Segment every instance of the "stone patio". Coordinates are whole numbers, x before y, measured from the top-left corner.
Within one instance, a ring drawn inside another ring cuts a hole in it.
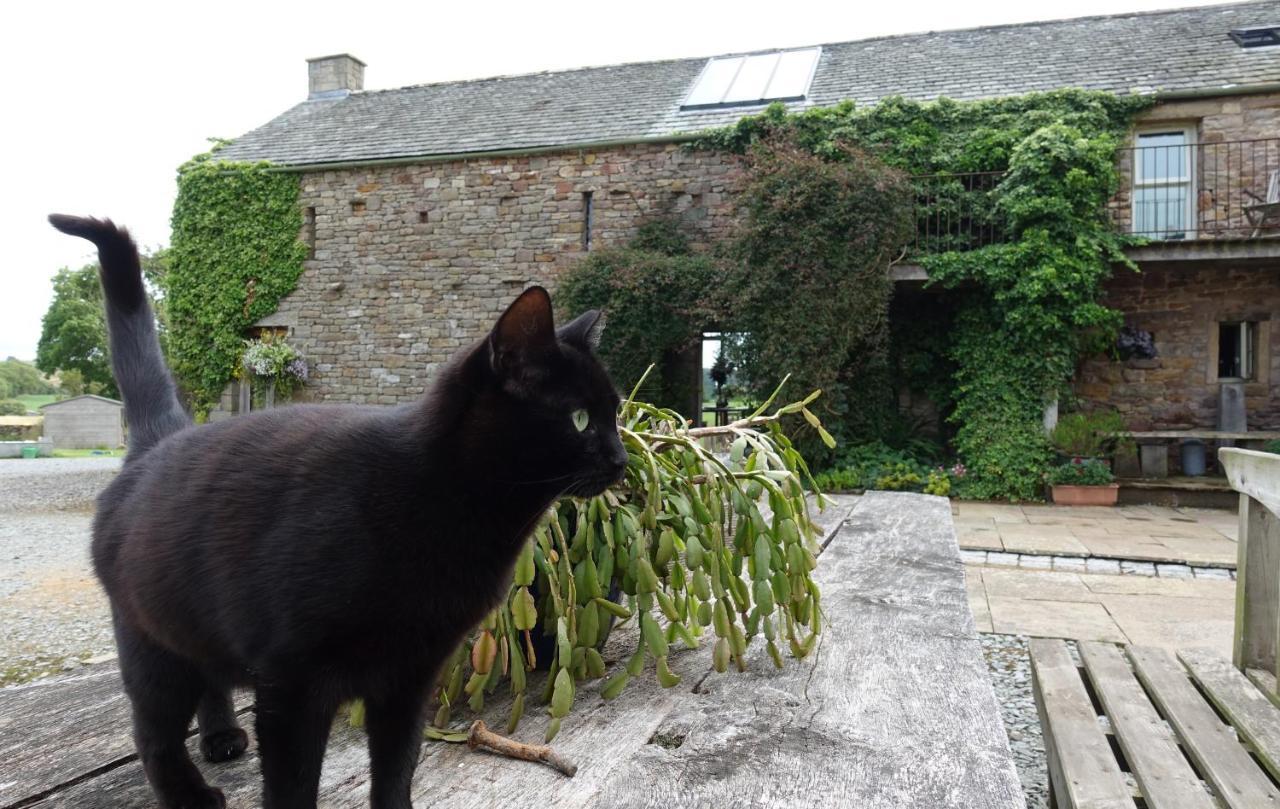
[[[1231,512],[1143,506],[1084,508],[954,502],[952,508],[961,547],[979,552],[970,557],[989,563],[966,565],[968,593],[979,631],[1005,634],[1143,644],[1168,648],[1207,647],[1230,657],[1236,586],[1227,569],[1235,568],[1237,519]],[[1027,561],[1053,559],[1052,569],[1036,569]]]
[[[960,548],[1046,556],[1097,557],[1200,566],[1235,568],[1237,516],[1227,511],[1149,506],[1123,506],[1111,508],[957,502],[952,507]]]

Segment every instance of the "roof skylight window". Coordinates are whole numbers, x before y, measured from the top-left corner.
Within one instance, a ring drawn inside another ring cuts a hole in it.
[[[801,100],[806,96],[820,53],[819,47],[807,49],[728,57],[716,57],[709,60],[682,105],[682,109],[748,105],[784,100]]]
[[[1251,48],[1280,45],[1280,26],[1266,26],[1253,28],[1237,29],[1230,31],[1229,35],[1241,48]]]

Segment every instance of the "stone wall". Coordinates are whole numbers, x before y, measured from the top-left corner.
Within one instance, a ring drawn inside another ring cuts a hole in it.
[[[123,408],[119,402],[108,401],[90,396],[83,396],[47,405],[41,409],[44,416],[43,435],[58,449],[86,449],[101,448],[114,449],[124,445]]]
[[[1280,329],[1273,325],[1280,317],[1280,274],[1275,266],[1236,267],[1206,262],[1166,269],[1147,267],[1140,273],[1120,271],[1106,286],[1106,304],[1123,312],[1126,324],[1152,333],[1159,356],[1154,360],[1113,360],[1098,356],[1084,363],[1077,376],[1076,393],[1088,404],[1119,408],[1131,430],[1215,428],[1217,424],[1219,385],[1217,378],[1218,323],[1250,320],[1257,323],[1256,379],[1245,386],[1248,427],[1255,430],[1280,430],[1280,398],[1275,395],[1280,375]]]
[[[304,173],[301,197],[314,250],[297,288],[263,324],[289,327],[293,343],[306,354],[314,372],[305,392],[310,399],[392,404],[420,396],[434,367],[481,336],[515,295],[532,282],[554,288],[556,278],[591,249],[626,243],[646,219],[678,216],[697,250],[728,234],[733,217],[729,192],[737,172],[737,160],[727,155],[693,152],[677,145],[640,145],[605,151],[579,151],[554,155],[493,158]]]

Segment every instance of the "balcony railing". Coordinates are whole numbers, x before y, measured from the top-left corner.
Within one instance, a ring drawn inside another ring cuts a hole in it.
[[[1121,189],[1108,207],[1119,230],[1157,240],[1238,239],[1280,234],[1280,216],[1267,216],[1264,208],[1269,190],[1276,187],[1272,178],[1280,169],[1280,137],[1239,141],[1128,147],[1119,151],[1118,166],[1122,180]]]
[[[1117,163],[1121,181],[1120,190],[1107,205],[1112,220],[1120,231],[1155,240],[1238,239],[1280,236],[1280,205],[1265,207],[1280,182],[1271,180],[1280,170],[1280,138],[1225,142],[1131,147],[1118,150]],[[911,178],[916,190],[916,234],[907,254],[916,256],[947,251],[969,250],[1004,241],[1000,218],[996,211],[996,188],[1004,176],[1001,171],[960,174],[921,175]]]
[[[908,250],[911,255],[970,250],[1003,241],[1003,235],[995,209],[995,189],[1003,176],[1004,172],[977,172],[979,173],[923,175],[912,177],[916,193],[916,212],[917,226],[915,240]]]

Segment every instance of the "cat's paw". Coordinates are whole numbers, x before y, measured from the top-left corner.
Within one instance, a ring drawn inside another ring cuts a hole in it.
[[[210,762],[224,762],[237,758],[243,754],[248,746],[248,737],[244,730],[237,728],[229,728],[201,736],[200,747],[205,759]]]

